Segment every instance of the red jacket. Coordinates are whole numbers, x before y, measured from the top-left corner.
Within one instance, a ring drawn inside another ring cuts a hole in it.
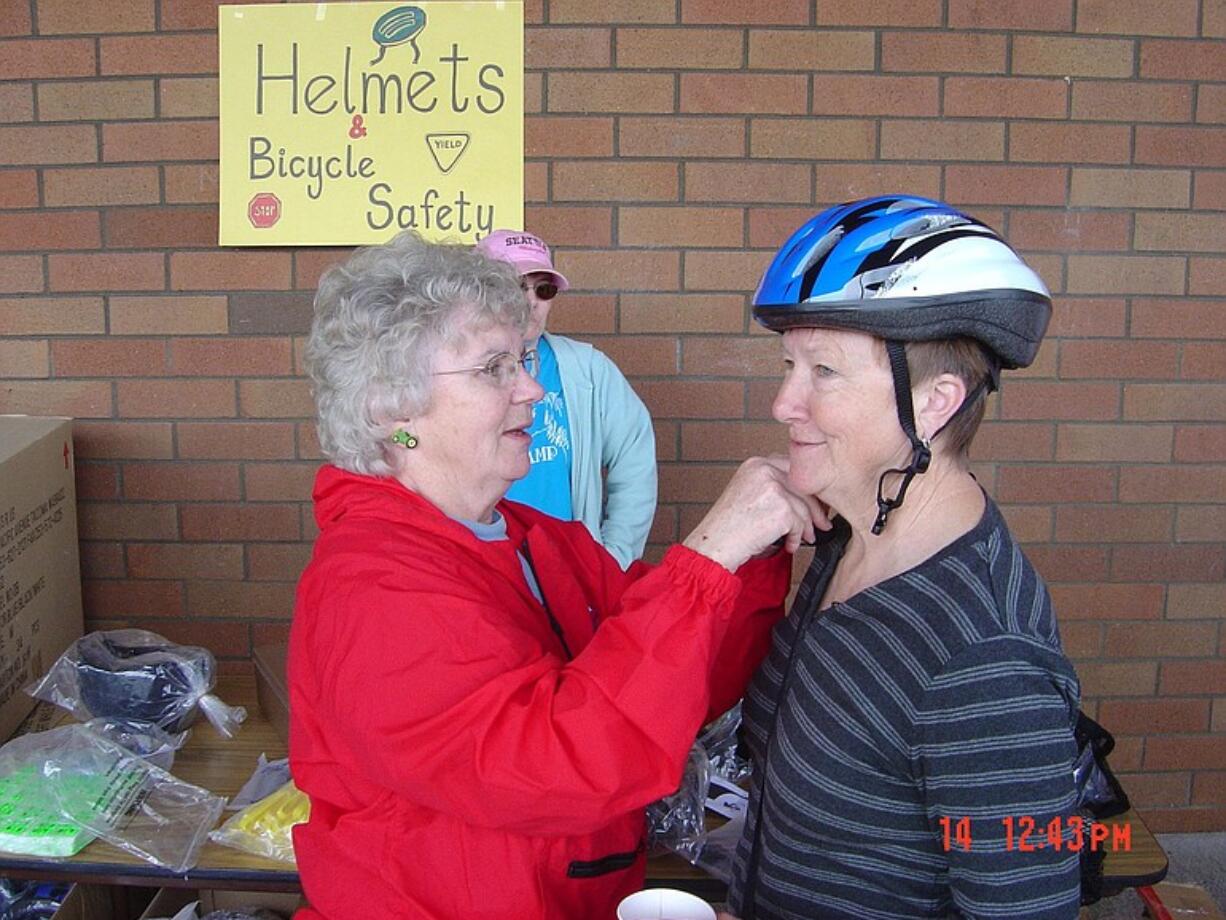
[[[296,783],[311,797],[311,819],[294,833],[298,866],[310,908],[298,920],[408,918],[527,920],[612,918],[618,900],[641,887],[644,876],[644,805],[676,789],[693,739],[706,718],[732,705],[766,650],[789,583],[790,558],[785,554],[747,564],[736,576],[684,547],[671,547],[658,567],[637,562],[625,573],[580,523],[562,522],[510,501],[497,506],[508,522],[508,541],[486,542],[396,481],[349,474],[331,466],[321,469],[313,492],[320,537],[299,585],[290,642],[291,764]],[[571,658],[524,580],[516,549],[526,543],[548,609],[557,621]]]

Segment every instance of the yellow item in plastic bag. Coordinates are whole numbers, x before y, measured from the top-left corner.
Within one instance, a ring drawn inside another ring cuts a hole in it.
[[[308,821],[310,811],[309,799],[290,780],[272,793],[238,812],[210,834],[210,839],[217,843],[285,862],[295,863],[291,832],[294,825]]]

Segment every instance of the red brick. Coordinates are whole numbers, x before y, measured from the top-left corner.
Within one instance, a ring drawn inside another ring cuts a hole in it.
[[[1219,542],[1226,533],[1226,505],[1213,505],[1215,506],[1179,507],[1176,529],[1176,540],[1182,543],[1191,542]]]
[[[1076,119],[1139,122],[1185,122],[1191,119],[1192,95],[1191,86],[1178,84],[1149,84],[1119,81],[1087,81],[1073,83],[1072,117]]]
[[[1221,501],[1223,477],[1226,477],[1226,467],[1214,466],[1203,467],[1159,466],[1142,465],[1121,467],[1119,491],[1119,502],[1149,502],[1172,501],[1178,502]]]
[[[1226,461],[1226,426],[1177,426],[1175,438],[1174,461],[1183,462]]]
[[[1068,272],[1067,289],[1073,293],[1140,294],[1182,294],[1186,272],[1186,259],[1181,257],[1120,255],[1116,256],[1070,255],[1068,259]]]
[[[1161,584],[1117,584],[1096,582],[1091,584],[1075,584],[1055,585],[1050,588],[1053,603],[1061,621],[1086,619],[1103,621],[1120,620],[1156,620],[1162,617],[1165,587]],[[1156,670],[1139,692],[1152,695],[1155,685]],[[1130,664],[1123,667],[1134,668],[1138,666]]]
[[[1160,693],[1164,695],[1185,694],[1219,694],[1226,693],[1226,660],[1216,659],[1193,661],[1163,662],[1161,668]],[[1182,628],[1197,631],[1196,635],[1201,635],[1211,628],[1211,624],[1183,624]]]
[[[1048,337],[1101,336],[1123,336],[1126,332],[1126,314],[1125,301],[1120,298],[1078,298],[1063,296],[1055,296],[1053,304],[1053,314],[1047,333]]]
[[[43,259],[38,255],[22,255],[18,256],[0,255],[0,293],[36,293],[44,290]],[[0,300],[0,312],[3,312],[3,305],[12,302]]]
[[[1174,512],[1167,506],[1105,505],[1073,505],[1057,507],[1055,538],[1057,542],[1112,543],[1151,543],[1171,539],[1173,534]]]
[[[811,206],[795,207],[757,207],[749,206],[748,211],[749,237],[748,245],[752,248],[762,248],[774,250],[790,237],[792,233],[810,219],[815,214],[815,208]]]
[[[606,28],[572,28],[560,29],[555,28],[529,28],[524,30],[524,53],[525,67],[530,69],[607,68],[611,66],[611,30]]]
[[[905,188],[911,193],[938,199],[942,196],[940,166],[910,164],[889,164],[873,163],[852,165],[834,164],[824,164],[816,172],[815,194],[817,202],[834,203],[881,193],[882,188]]]
[[[1124,418],[1142,420],[1190,420],[1213,421],[1226,420],[1226,388],[1205,384],[1126,384],[1124,388]]]
[[[996,495],[997,501],[1013,503],[1111,502],[1115,497],[1115,473],[1111,468],[1092,466],[1062,466],[1045,464],[1041,465],[1003,465],[999,468]]]
[[[176,424],[178,456],[188,459],[273,459],[292,457],[294,452],[294,430],[291,424],[260,422],[240,423],[180,422]]]
[[[1051,539],[1052,531],[1052,509],[1047,506],[1025,505],[1001,505],[1000,509],[1014,538],[1020,542],[1038,542]]]
[[[573,288],[564,298],[560,298],[550,315],[550,324],[551,330],[564,334],[586,335],[604,333],[611,333],[615,331],[616,299],[613,294],[589,294],[575,293]]]
[[[290,285],[291,260],[287,252],[247,251],[176,252],[171,254],[171,287],[175,290],[286,290]]]
[[[985,122],[909,119],[885,121],[881,129],[881,159],[926,160],[1003,160],[1005,152],[1005,127],[1003,122]]]
[[[1210,37],[1226,38],[1226,5],[1220,0],[1208,0],[1203,5],[1202,35]]]
[[[46,206],[59,207],[79,205],[139,204],[158,202],[160,194],[157,167],[120,167],[53,169],[44,170],[43,179]]]
[[[1226,167],[1226,128],[1188,127],[1161,127],[1141,125],[1136,128],[1134,163],[1181,166]]]
[[[214,578],[241,578],[243,570],[242,545],[214,543],[201,544],[131,543],[127,549],[129,575],[134,578],[151,579]]]
[[[588,0],[551,0],[549,12],[550,23],[672,23],[676,21],[675,0],[618,0],[594,5]]]
[[[743,251],[728,252],[705,251],[686,253],[684,284],[685,290],[751,291],[770,262],[772,254],[767,252]],[[778,347],[777,340],[770,343]]]
[[[1139,379],[1175,379],[1179,374],[1179,349],[1175,343],[1101,340],[1074,340],[1062,342],[1060,352],[1060,377],[1065,378]]]
[[[83,579],[104,578],[120,578],[126,574],[122,543],[106,543],[82,540],[79,544],[81,574]]]
[[[1189,279],[1188,292],[1193,295],[1226,295],[1226,259],[1203,257],[1192,257],[1189,261]]]
[[[1012,117],[1017,118],[1063,118],[1067,116],[1068,84],[1059,79],[1008,77],[950,77],[944,81],[944,116]]]
[[[75,467],[77,496],[79,501],[98,499],[110,499],[119,497],[118,468],[113,464],[77,462]]]
[[[606,202],[646,200],[676,200],[679,190],[677,165],[670,163],[638,163],[622,161],[596,163],[560,162],[553,165],[553,193],[555,200],[590,201]]]
[[[647,376],[671,376],[677,373],[679,347],[677,338],[664,336],[640,336],[630,337],[588,338],[589,342],[612,359],[625,376],[632,378]]]
[[[555,72],[550,75],[547,105],[548,112],[572,112],[591,114],[603,112],[618,113],[665,113],[674,111],[675,80],[672,74],[656,73],[610,72]]]
[[[278,617],[288,619],[292,613],[295,587],[290,584],[268,583],[251,583],[243,581],[199,581],[188,583],[188,614],[194,617]]]
[[[239,466],[234,463],[179,462],[154,463],[132,462],[124,464],[124,493],[127,498],[149,500],[216,501],[237,500],[239,496]]]
[[[573,285],[584,290],[655,290],[676,288],[680,273],[680,258],[676,251],[615,249],[602,251],[578,251],[563,253],[556,263]]]
[[[785,427],[776,423],[737,421],[733,422],[686,422],[681,425],[681,458],[692,461],[730,461],[739,462],[750,456],[759,456],[770,453],[785,453],[787,449],[787,436]]]
[[[165,78],[160,80],[158,86],[159,114],[164,118],[184,118],[217,117],[219,113],[219,79],[212,77],[193,77],[191,78]]]
[[[810,197],[811,168],[806,165],[774,163],[714,163],[690,162],[685,165],[685,200],[692,201],[732,202],[760,203],[769,202],[807,202]]]
[[[744,42],[740,30],[687,28],[682,30],[672,28],[644,29],[622,28],[617,31],[617,67],[622,70],[636,68],[663,69],[739,69],[742,63]],[[550,49],[557,45],[557,29],[547,30]],[[559,66],[551,61],[551,67]]]
[[[1183,348],[1181,375],[1184,379],[1195,380],[1222,380],[1226,375],[1226,342],[1214,342],[1212,343],[1186,343]]]
[[[1125,40],[1091,39],[1065,36],[1032,36],[1014,35],[1011,64],[1013,73],[1059,76],[1128,78],[1133,75],[1134,57],[1134,42]]]
[[[524,226],[551,245],[556,242],[566,246],[609,248],[612,244],[612,209],[608,207],[566,206],[550,206],[546,207],[532,207],[525,209]]]
[[[172,427],[169,423],[114,421],[83,422],[79,420],[73,423],[74,443],[78,458],[119,459],[170,459],[174,452]]]
[[[293,370],[290,342],[287,338],[229,337],[177,339],[171,341],[170,364],[172,374],[195,377],[262,376],[289,374]]]
[[[1206,731],[1209,726],[1209,701],[1202,699],[1163,699],[1153,700],[1104,701],[1099,705],[1098,720],[1106,726],[1118,726],[1132,732],[1164,734],[1179,732]]]
[[[235,388],[232,380],[121,380],[117,384],[120,417],[133,418],[220,417],[232,417],[235,413]]]
[[[1071,623],[1061,630],[1065,652],[1073,660],[1094,658],[1101,654],[1102,630],[1098,623]]]
[[[175,540],[178,536],[178,525],[175,505],[171,504],[127,502],[83,502],[79,509],[79,531],[81,539],[96,540]]]
[[[96,211],[42,211],[35,213],[0,213],[0,249],[26,251],[77,249],[96,248],[100,242],[98,215]]]
[[[620,331],[624,333],[695,332],[726,332],[739,333],[745,331],[745,297],[737,295],[679,294],[625,294],[621,296]]]
[[[0,36],[26,36],[32,33],[32,25],[29,6],[25,4],[14,3],[12,4],[0,4]]]
[[[303,378],[262,380],[261,379],[239,380],[239,404],[241,416],[251,418],[314,418],[315,406],[311,396],[308,381]]]
[[[184,609],[181,584],[171,581],[125,580],[84,580],[82,588],[86,618],[139,616],[177,618],[184,615]]]
[[[745,5],[729,4],[723,0],[681,0],[681,22],[686,23],[758,25],[764,24],[779,25],[809,25],[809,4],[806,0],[781,0],[765,5]]]
[[[1199,88],[1197,98],[1196,121],[1201,123],[1218,124],[1226,124],[1226,85],[1219,84],[1217,85],[1203,85]]]
[[[165,288],[165,258],[163,253],[92,253],[51,255],[48,259],[49,287],[54,291],[157,291]]]
[[[153,80],[126,81],[91,81],[46,83],[38,85],[39,118],[43,121],[97,121],[153,118],[155,113]]]
[[[736,467],[731,464],[718,466],[707,464],[670,464],[660,469],[660,480],[659,491],[661,501],[676,502],[698,502],[709,505],[721,494]]]
[[[1218,808],[1187,808],[1169,809],[1147,808],[1145,812],[1146,827],[1153,833],[1159,834],[1170,833],[1190,833],[1219,831],[1226,826],[1226,809]]]
[[[1216,625],[1211,623],[1149,623],[1132,622],[1124,624],[1108,624],[1105,654],[1110,657],[1131,658],[1196,658],[1216,646]],[[1163,663],[1161,694],[1192,692],[1175,684],[1168,684],[1167,675],[1171,663]],[[1203,683],[1194,693],[1214,692]],[[1182,663],[1179,668],[1187,668],[1190,663]]]
[[[154,31],[155,26],[154,0],[109,0],[104,4],[84,4],[70,0],[37,0],[39,34],[77,34]]]
[[[111,296],[109,300],[110,332],[114,335],[144,335],[224,333],[228,331],[227,303],[225,297],[190,296],[146,297],[127,297]]]
[[[8,123],[30,122],[34,120],[34,88],[32,83],[14,83],[12,84],[0,84],[0,121]]]
[[[0,414],[23,414],[97,418],[112,416],[112,400],[110,383],[105,381],[37,381],[7,381],[0,388]]]
[[[1173,434],[1170,425],[1104,424],[1065,424],[1058,425],[1056,459],[1064,461],[1133,462],[1166,462],[1171,459]]]
[[[850,113],[863,117],[878,115],[935,116],[939,115],[939,79],[930,76],[830,75],[815,74],[813,78],[813,114],[844,116]]]
[[[279,542],[296,540],[300,538],[299,511],[298,505],[263,503],[259,505],[193,503],[183,505],[180,511],[183,541],[235,542]]]
[[[1170,0],[1160,5],[1153,5],[1140,0],[1078,0],[1076,30],[1080,32],[1099,33],[1114,33],[1126,35],[1195,35],[1197,31],[1198,0]]]
[[[946,168],[946,199],[952,203],[975,205],[989,204],[1064,205],[1069,172],[1066,168],[1000,165],[952,165]]]
[[[218,237],[218,209],[211,207],[160,207],[156,208],[127,208],[104,211],[104,232],[107,248],[156,248],[211,247],[216,245]]]
[[[1004,73],[1006,60],[1006,41],[1003,35],[967,32],[928,33],[924,32],[885,32],[882,36],[882,71],[962,73]]]
[[[824,0],[817,4],[816,25],[843,26],[849,25],[935,27],[940,26],[942,21],[942,3],[938,0],[878,0],[870,5],[852,0]]]
[[[987,421],[980,426],[971,447],[971,457],[979,462],[994,460],[1049,460],[1053,458],[1054,425],[1050,424]]]
[[[1226,339],[1226,301],[1190,301],[1186,298],[1157,298],[1139,297],[1134,299],[1131,330],[1133,335],[1150,339]]]
[[[218,167],[216,163],[179,165],[168,164],[162,167],[165,177],[165,199],[167,203],[217,203],[219,196],[218,188],[219,182]]]
[[[653,418],[710,419],[738,418],[743,415],[744,397],[744,385],[738,381],[671,380],[667,381],[639,381],[635,389],[651,411]]]
[[[103,377],[146,376],[164,372],[166,364],[166,344],[159,340],[103,339],[64,339],[53,341],[51,351],[56,377]]]
[[[1073,0],[1046,0],[1042,3],[1034,3],[1027,0],[949,0],[949,28],[986,29],[1068,31],[1073,27]]]
[[[1009,160],[1024,162],[1085,163],[1127,163],[1131,155],[1131,138],[1130,127],[1126,125],[1104,125],[1077,123],[1061,124],[1021,122],[1011,125],[1009,139]],[[1124,215],[1104,215],[1118,218]]]
[[[1163,772],[1150,774],[1128,774],[1118,777],[1126,790],[1134,809],[1143,809],[1148,818],[1151,808],[1166,806],[1183,806],[1189,803],[1189,781],[1192,774],[1185,772],[1169,773]]]
[[[254,581],[279,581],[296,582],[312,556],[312,545],[305,543],[291,543],[287,544],[255,544],[248,547],[249,578]]]
[[[16,299],[0,299],[0,329],[7,335],[37,335],[102,333],[106,330],[102,298],[20,298]]]
[[[245,497],[247,501],[310,501],[315,477],[320,467],[319,463],[279,463],[249,463],[245,465],[244,475],[245,483]]]
[[[92,163],[98,160],[98,149],[96,128],[86,125],[59,125],[55,126],[24,126],[0,127],[0,161],[7,165],[37,165],[71,163]]]
[[[9,170],[4,173],[4,183],[0,187],[0,207],[7,208],[37,208],[39,203],[37,172],[32,170]]]
[[[1221,41],[1217,40],[1196,41],[1149,39],[1140,42],[1140,77],[1144,79],[1196,81],[1226,81],[1226,60]]]
[[[558,116],[538,116],[524,118],[524,155],[530,157],[609,157],[613,155],[613,118],[607,117]]]
[[[113,37],[100,38],[101,72],[104,76],[111,75],[206,73],[216,73],[218,68],[217,39],[215,35],[163,34]]]
[[[218,122],[214,120],[195,121],[184,120],[162,123],[135,123],[103,124],[102,129],[102,159],[107,162],[140,161],[156,162],[170,160],[217,160],[219,150]]]
[[[778,69],[781,61],[787,61],[790,68],[799,71],[873,71],[875,62],[875,33],[871,31],[771,29],[751,29],[749,33],[749,46],[748,61],[750,69]]]
[[[225,0],[159,0],[161,13],[160,24],[162,29],[168,31],[191,30],[216,30],[218,26],[218,10]],[[255,0],[255,2],[275,2],[275,0]]]
[[[1139,250],[1192,251],[1204,251],[1219,252],[1226,251],[1226,243],[1221,238],[1226,231],[1226,215],[1221,215],[1181,211],[1177,212],[1150,212],[1137,214],[1135,218],[1134,247]]]
[[[0,365],[6,378],[47,378],[50,372],[49,349],[47,340],[0,339]]]
[[[1113,552],[1112,578],[1122,581],[1207,581],[1226,579],[1226,549],[1221,546],[1189,545],[1152,545],[1117,546]]]
[[[1191,173],[1183,170],[1148,170],[1073,168],[1070,202],[1072,206],[1144,208],[1165,207],[1186,208],[1190,202],[1190,187]]]
[[[1226,771],[1217,771],[1215,772],[1198,772],[1193,779],[1192,803],[1197,804],[1214,804],[1221,803],[1226,804]]]
[[[746,152],[744,119],[675,117],[623,117],[619,119],[618,150],[621,157],[655,156],[680,158],[697,157],[707,158],[744,156]]]
[[[1016,210],[1010,212],[1008,238],[1013,246],[1023,250],[1086,251],[1124,251],[1130,248],[1131,220],[1125,213],[1053,209],[1032,211]],[[1018,125],[1014,125],[1011,131],[1011,144],[1016,142]]]
[[[685,73],[680,77],[680,111],[687,113],[722,114],[760,113],[803,114],[807,106],[807,78],[801,74]]]
[[[1002,417],[1006,419],[1028,419],[1111,420],[1119,417],[1119,388],[1113,383],[1078,383],[1023,380],[1014,380],[1002,389]]]
[[[318,437],[318,433],[315,423],[300,422],[294,426],[297,448],[297,458],[302,459],[309,459],[322,460],[323,456]]]
[[[80,76],[93,76],[95,72],[94,41],[84,38],[65,39],[35,38],[31,39],[11,39],[0,41],[0,80],[57,78]]]
[[[1105,696],[1153,696],[1157,681],[1157,664],[1152,662],[1103,663],[1083,662],[1078,664],[1077,670],[1082,686],[1083,699]]]
[[[1050,544],[1033,544],[1024,547],[1026,555],[1050,586],[1064,582],[1082,582],[1088,580],[1102,581],[1108,576],[1108,553],[1105,547],[1080,547]],[[1068,624],[1062,631],[1067,635],[1067,629],[1075,624]]]
[[[333,266],[345,262],[354,250],[348,248],[317,248],[308,250],[302,250],[294,252],[294,273],[295,289],[315,289],[324,271]]]
[[[1170,619],[1206,620],[1218,617],[1220,611],[1226,608],[1226,583],[1219,582],[1210,584],[1169,584],[1165,615]]]
[[[691,336],[685,339],[682,346],[682,369],[684,374],[694,376],[768,377],[781,380],[783,357],[778,336],[701,337]]]
[[[704,248],[743,245],[743,211],[738,208],[652,207],[636,207],[624,206],[619,209],[618,240],[621,246],[667,247],[672,246]]]

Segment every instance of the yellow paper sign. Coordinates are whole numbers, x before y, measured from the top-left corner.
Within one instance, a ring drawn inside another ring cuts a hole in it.
[[[473,242],[497,228],[520,228],[523,220],[523,13],[521,0],[502,2],[333,3],[219,6],[221,159],[220,244],[229,246],[365,244],[383,242],[402,229],[414,229],[428,239]]]

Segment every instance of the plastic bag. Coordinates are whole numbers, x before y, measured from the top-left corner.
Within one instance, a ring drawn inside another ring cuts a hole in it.
[[[0,920],[49,920],[53,918],[69,892],[69,884],[40,881],[25,881],[0,877]]]
[[[689,858],[692,850],[699,845],[705,833],[705,809],[707,796],[709,769],[707,754],[702,745],[696,742],[690,751],[680,786],[675,793],[650,804],[647,809],[649,847],[664,847]]]
[[[96,836],[140,858],[179,873],[195,865],[209,829],[214,825],[224,805],[224,798],[179,780],[84,725],[72,725],[17,737],[0,749],[0,788],[17,792],[17,801],[48,815],[51,830],[29,822],[5,836],[0,846],[38,855],[71,855]],[[52,848],[70,852],[47,852]]]
[[[173,764],[175,752],[182,747],[189,733],[169,734],[153,724],[118,718],[103,717],[90,720],[83,725],[125,748],[155,766],[169,772]]]
[[[710,762],[711,774],[721,776],[735,783],[739,783],[750,775],[752,766],[748,758],[739,753],[739,731],[741,724],[741,703],[739,700],[736,705],[712,722],[703,730],[698,739],[706,751]]]
[[[194,901],[184,907],[171,918],[163,918],[163,920],[285,920],[284,915],[268,908],[260,908],[254,907],[235,910],[231,909],[211,911],[201,919],[198,913],[199,901]]]
[[[177,733],[187,728],[201,711],[223,737],[233,737],[246,715],[244,707],[230,707],[210,693],[215,684],[216,661],[210,652],[200,647],[176,645],[158,634],[143,630],[125,629],[90,633],[70,645],[41,680],[26,690],[30,695],[62,707],[84,722],[95,717],[110,717],[151,723],[168,732]]]
[[[275,792],[291,780],[288,757],[268,762],[265,753],[260,753],[255,771],[239,791],[226,806],[227,810],[238,810],[257,802]]]
[[[296,863],[291,830],[297,824],[307,822],[310,812],[309,799],[290,780],[270,795],[248,806],[231,817],[219,828],[209,835],[214,842],[284,862]]]

